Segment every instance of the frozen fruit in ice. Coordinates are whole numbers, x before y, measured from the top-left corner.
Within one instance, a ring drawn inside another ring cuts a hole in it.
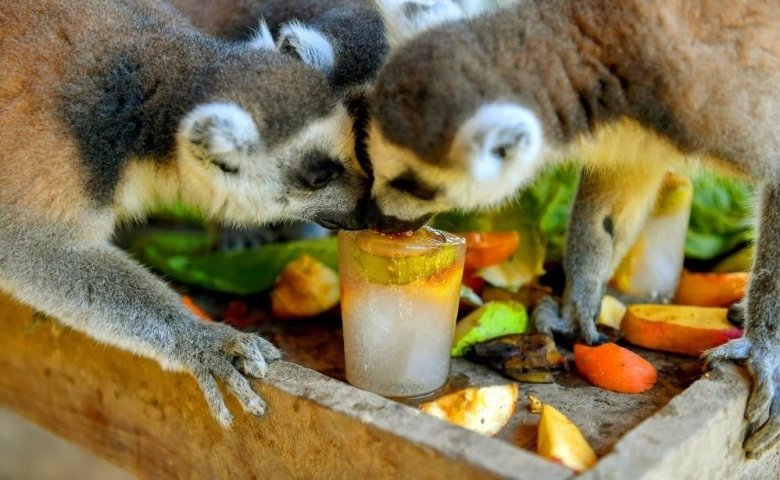
[[[425,226],[410,236],[391,237],[377,232],[368,231],[357,234],[343,236],[343,241],[356,241],[358,246],[354,254],[349,260],[355,263],[353,268],[366,277],[370,283],[396,285],[408,284],[417,281],[423,281],[438,275],[450,275],[457,276],[459,281],[462,274],[462,267],[458,268],[460,252],[456,245],[465,243],[464,238]]]

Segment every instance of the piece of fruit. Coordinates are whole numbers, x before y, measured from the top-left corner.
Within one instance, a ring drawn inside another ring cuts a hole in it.
[[[542,410],[538,430],[537,453],[541,456],[575,471],[579,473],[595,465],[598,459],[595,453],[577,426],[563,414],[548,404],[544,404]]]
[[[532,413],[541,413],[543,407],[542,403],[536,396],[528,394],[529,404],[529,411]]]
[[[301,318],[314,316],[326,312],[339,304],[340,294],[339,276],[334,271],[310,256],[303,254],[297,259],[289,263],[278,277],[275,287],[270,293],[272,314],[278,318]]]
[[[619,330],[623,318],[627,309],[625,305],[614,297],[609,295],[605,295],[602,300],[601,305],[601,310],[596,324],[601,324]]]
[[[526,309],[522,304],[512,301],[505,301],[501,302],[489,302],[475,310],[458,322],[455,329],[451,354],[454,358],[462,356],[465,349],[470,346],[490,339],[509,334],[522,333],[528,330],[528,317]]]
[[[674,299],[674,304],[683,305],[714,307],[728,307],[740,300],[745,296],[749,278],[749,272],[715,273],[697,273],[684,271],[681,275]]]
[[[210,315],[209,315],[198,306],[190,296],[185,295],[181,297],[182,303],[195,315],[200,318],[204,320],[212,321],[213,320]]]
[[[358,271],[367,278],[369,282],[384,285],[403,285],[418,281],[424,281],[436,275],[459,275],[459,280],[463,270],[456,267],[460,258],[460,252],[457,246],[465,243],[464,239],[453,234],[436,230],[425,225],[411,235],[391,236],[372,231],[352,232],[339,232],[339,243],[353,241],[357,243],[358,248],[354,249],[354,255],[347,260],[354,263],[350,268]]]
[[[594,385],[607,390],[623,393],[642,393],[652,388],[656,383],[658,376],[657,369],[649,362],[637,354],[614,343],[607,343],[599,346],[593,347],[578,343],[574,347],[574,359],[579,373]]]
[[[419,408],[424,412],[438,418],[485,435],[492,436],[503,428],[515,412],[519,389],[517,384],[481,387],[471,387],[448,394],[430,402],[423,403]]]
[[[494,231],[492,232],[462,232],[458,234],[465,238],[467,247],[466,249],[465,266],[466,271],[474,271],[482,268],[501,263],[508,259],[518,248],[520,239],[518,231]]]
[[[621,326],[625,340],[635,345],[663,351],[694,356],[699,356],[703,351],[720,345],[728,341],[742,336],[742,330],[727,321],[727,308],[666,305],[629,305]]]
[[[532,333],[530,334],[516,334],[503,336],[484,342],[476,344],[465,349],[464,357],[470,361],[485,365],[514,380],[527,383],[551,383],[555,382],[550,369],[566,367],[566,359],[557,350],[552,337],[543,333]]]

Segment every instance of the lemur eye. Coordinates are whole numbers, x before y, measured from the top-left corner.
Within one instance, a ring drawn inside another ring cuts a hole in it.
[[[389,182],[389,186],[395,189],[411,195],[422,200],[433,200],[437,194],[436,190],[423,184],[420,180],[416,178],[412,172],[405,172],[405,173]]]
[[[315,190],[322,188],[339,176],[345,172],[345,167],[330,155],[320,152],[309,154],[303,163],[303,167],[299,172],[299,180],[304,187]]]

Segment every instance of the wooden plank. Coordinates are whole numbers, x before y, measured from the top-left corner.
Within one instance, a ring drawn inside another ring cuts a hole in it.
[[[427,416],[414,409],[362,391],[307,369],[283,361],[273,365],[267,381],[254,383],[269,404],[271,412],[259,420],[241,413],[236,400],[228,396],[228,407],[237,414],[233,430],[222,430],[212,418],[194,380],[188,375],[162,371],[155,363],[98,343],[49,319],[34,315],[33,311],[0,294],[0,322],[3,326],[0,344],[0,404],[143,478],[368,478],[529,478],[562,479],[571,477],[571,472],[503,442],[466,431]]]

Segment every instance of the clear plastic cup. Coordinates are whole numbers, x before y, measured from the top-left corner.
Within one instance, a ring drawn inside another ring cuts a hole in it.
[[[339,266],[341,285],[341,299],[347,380],[356,387],[388,397],[414,397],[433,392],[445,384],[449,371],[451,350],[458,308],[465,255],[465,238],[424,226],[412,235],[393,238],[373,231],[340,231],[339,236]]]

